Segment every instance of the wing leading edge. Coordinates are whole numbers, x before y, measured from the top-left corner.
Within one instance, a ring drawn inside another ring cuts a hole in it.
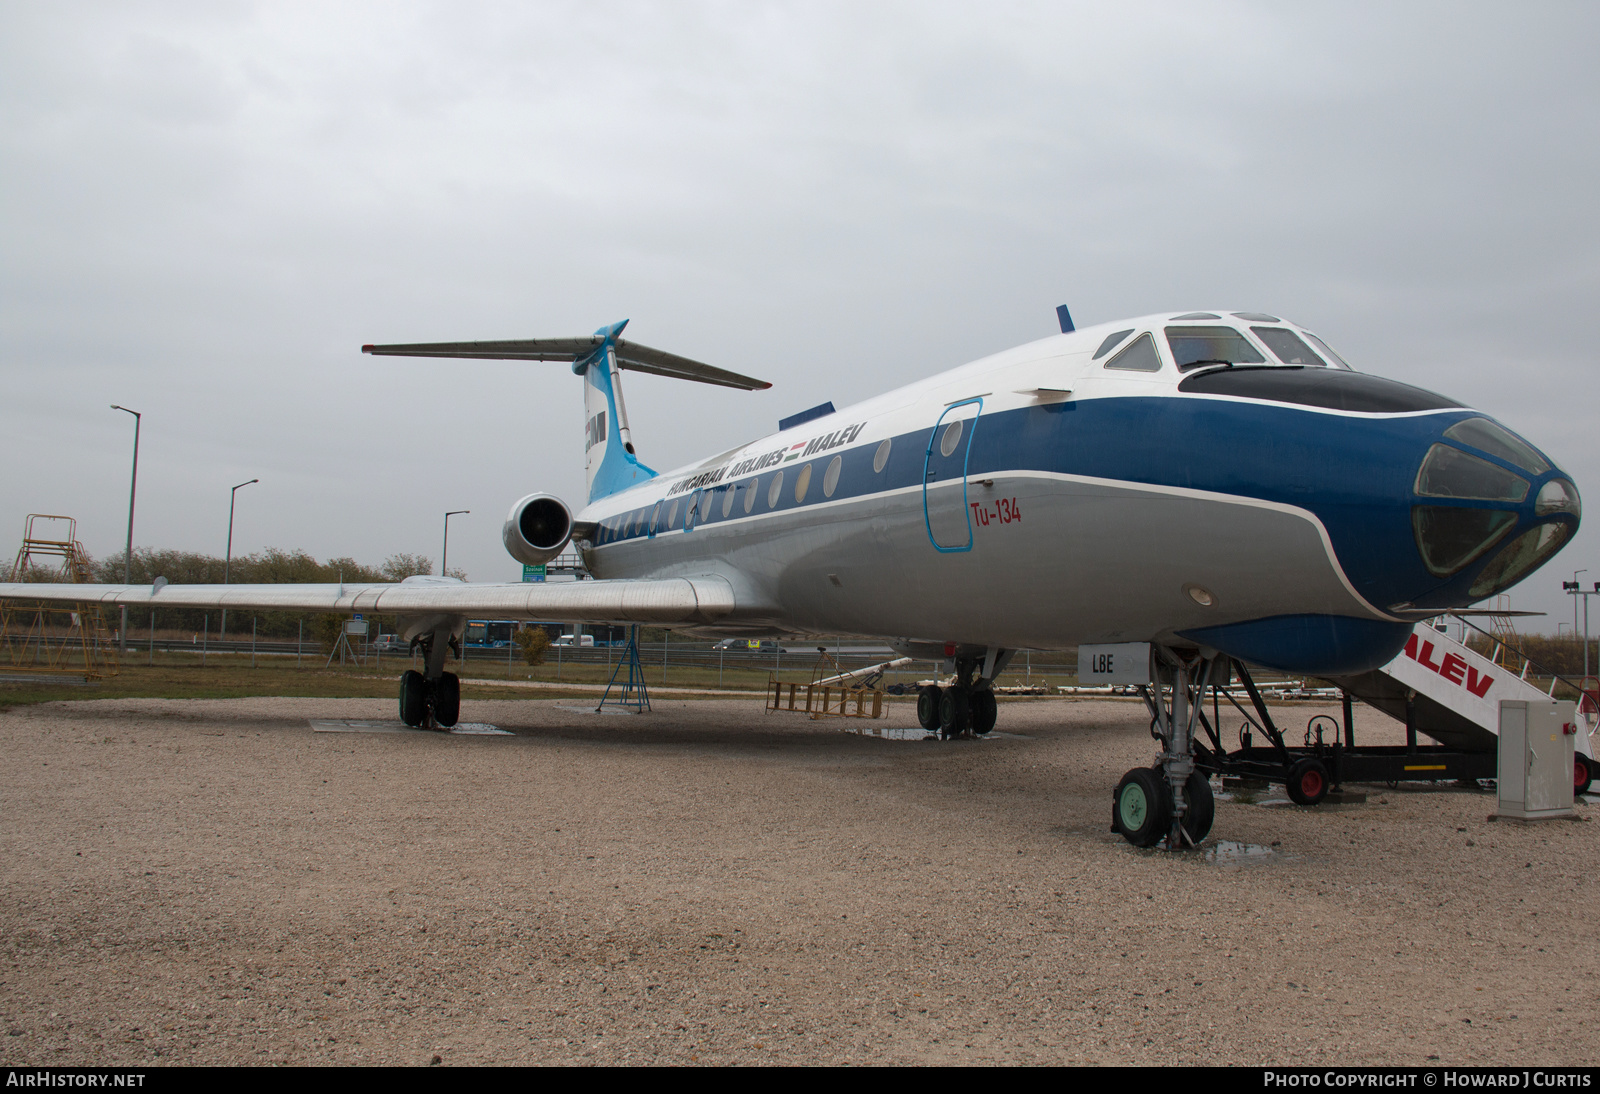
[[[733,613],[736,603],[732,586],[723,577],[705,577],[639,580],[600,580],[553,584],[536,583],[472,584],[440,581],[374,585],[304,584],[126,586],[86,584],[0,583],[0,600],[91,603],[138,608],[220,608],[327,613],[375,613],[405,615],[441,615],[548,621],[665,624],[709,623]]]

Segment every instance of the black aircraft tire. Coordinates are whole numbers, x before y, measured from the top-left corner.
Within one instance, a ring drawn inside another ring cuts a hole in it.
[[[968,689],[958,685],[942,689],[940,704],[940,732],[947,738],[956,737],[967,729],[969,700]]]
[[[992,731],[997,721],[997,701],[992,691],[985,689],[973,692],[970,702],[970,721],[972,732],[976,735],[985,735]]]
[[[456,674],[445,672],[434,687],[434,716],[439,725],[447,728],[455,726],[459,719],[460,703],[460,680]]]
[[[1288,776],[1286,789],[1291,800],[1302,806],[1318,805],[1326,796],[1331,784],[1330,774],[1325,764],[1315,757],[1307,756],[1297,761],[1291,768]]]
[[[407,726],[418,727],[424,723],[426,716],[426,687],[422,674],[414,670],[405,670],[400,678],[399,693],[399,710],[401,719]]]
[[[1182,828],[1190,840],[1198,846],[1210,831],[1215,819],[1215,802],[1209,778],[1200,771],[1192,771],[1185,783],[1185,795],[1187,806],[1182,822]]]
[[[1150,847],[1167,835],[1170,828],[1172,807],[1171,795],[1163,777],[1148,768],[1136,768],[1125,774],[1114,795],[1113,828],[1134,846]]]
[[[1574,796],[1587,792],[1591,783],[1594,772],[1594,765],[1589,759],[1581,754],[1575,754],[1574,767]]]
[[[940,727],[940,711],[941,689],[936,686],[929,686],[921,689],[918,695],[917,706],[917,715],[920,726],[926,731],[937,732]]]

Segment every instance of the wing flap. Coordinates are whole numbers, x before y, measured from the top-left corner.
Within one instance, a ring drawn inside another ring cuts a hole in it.
[[[733,613],[737,605],[731,584],[719,576],[691,578],[500,584],[406,583],[387,585],[169,585],[161,587],[75,584],[0,584],[0,600],[88,603],[139,608],[220,608],[319,613],[445,614],[484,618],[554,621],[665,624],[708,623]]]

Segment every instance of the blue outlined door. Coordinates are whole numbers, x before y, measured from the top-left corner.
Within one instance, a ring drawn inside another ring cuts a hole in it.
[[[973,530],[968,498],[967,476],[970,451],[984,403],[981,396],[949,404],[940,415],[930,434],[925,454],[923,484],[923,504],[925,523],[931,544],[938,552],[951,553],[970,551],[973,543]]]

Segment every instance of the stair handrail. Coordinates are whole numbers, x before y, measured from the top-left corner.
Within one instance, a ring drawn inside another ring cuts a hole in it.
[[[1568,684],[1580,697],[1589,694],[1581,683],[1576,683],[1561,674],[1553,672],[1546,673],[1544,666],[1540,665],[1522,650],[1508,643],[1473,623],[1468,619],[1453,612],[1446,612],[1471,629],[1512,651],[1524,660],[1525,667],[1532,666],[1539,670],[1539,674],[1547,674],[1552,678],[1549,692],[1552,696],[1557,681]],[[1523,677],[1525,681],[1526,672]]]

